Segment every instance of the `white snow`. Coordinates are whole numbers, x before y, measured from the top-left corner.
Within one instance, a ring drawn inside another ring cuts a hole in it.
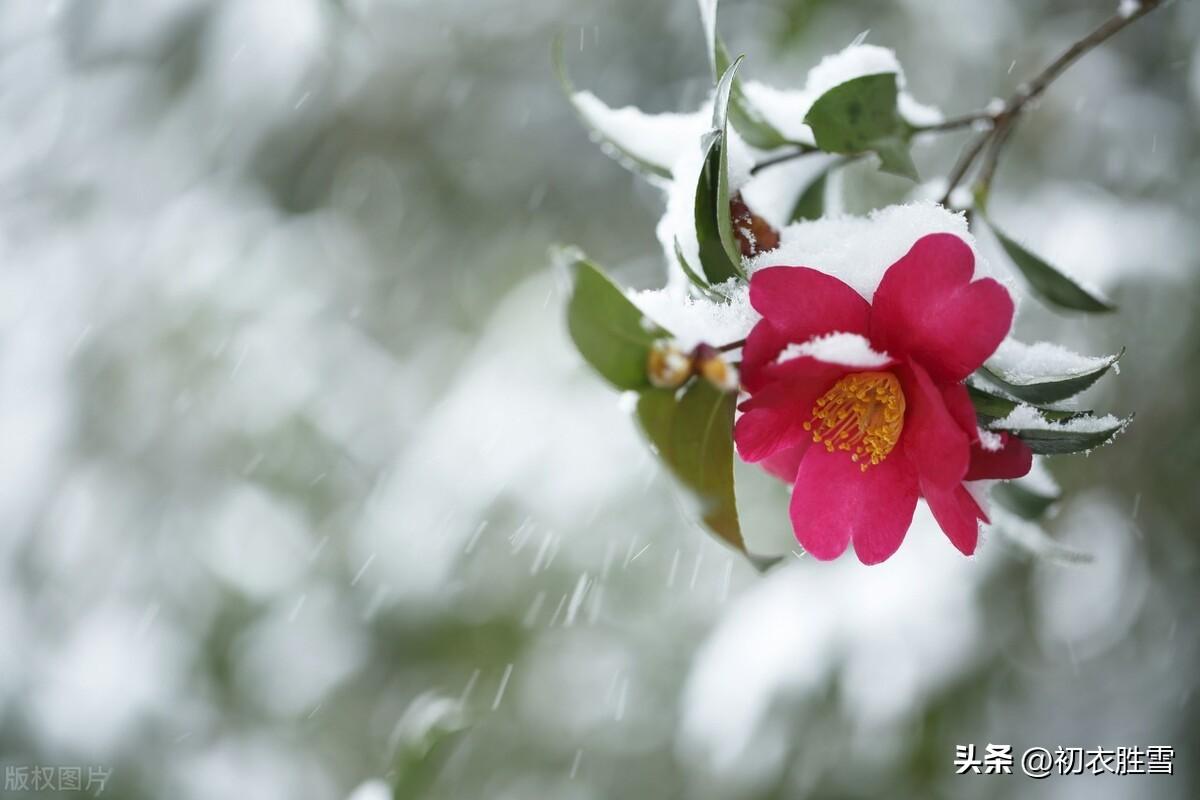
[[[824,362],[871,369],[883,366],[894,361],[888,354],[875,351],[866,338],[858,334],[841,332],[819,336],[801,344],[790,344],[778,355],[777,364],[799,357],[809,356]]]
[[[807,144],[813,144],[814,140],[811,130],[803,121],[810,107],[818,97],[807,89],[783,89],[770,86],[757,81],[743,81],[742,86],[745,96],[773,127],[789,139]]]
[[[359,785],[346,800],[392,800],[393,796],[391,789],[383,780],[377,779],[373,779]]]
[[[994,452],[1000,451],[1003,447],[1003,442],[1002,437],[998,433],[980,428],[978,431],[981,446],[985,451]]]
[[[790,215],[801,192],[817,179],[821,172],[827,169],[839,156],[813,153],[801,158],[766,169],[755,175],[742,189],[743,198],[749,208],[776,229],[786,226],[790,221]],[[835,213],[839,209],[833,189],[837,179],[834,177],[826,183],[825,202],[826,213]]]
[[[1083,356],[1050,341],[1028,344],[1009,338],[1003,341],[991,358],[987,359],[986,366],[1011,383],[1021,385],[1030,384],[1049,379],[1082,376],[1099,370],[1115,362],[1117,356]]]
[[[1118,15],[1126,19],[1130,18],[1140,10],[1142,5],[1141,0],[1120,0],[1117,11]]]
[[[730,281],[716,287],[730,298],[727,302],[716,303],[689,293],[685,287],[669,286],[662,289],[626,292],[629,299],[646,315],[671,333],[680,349],[687,351],[701,342],[719,346],[744,338],[761,316],[750,306],[748,287],[745,283]]]
[[[908,252],[916,241],[927,234],[941,232],[953,233],[967,243],[975,254],[975,277],[994,277],[1009,285],[980,255],[974,238],[968,230],[965,215],[949,211],[933,202],[920,202],[904,205],[896,205],[875,211],[866,217],[842,216],[792,224],[781,230],[781,247],[751,259],[748,266],[751,271],[776,265],[805,266],[825,272],[845,282],[870,301],[882,276],[888,267]]]
[[[853,44],[836,53],[825,56],[808,74],[805,89],[816,98],[833,88],[851,80],[871,74],[890,73],[898,74],[898,84],[903,85],[903,71],[894,52],[890,49],[875,45]]]
[[[1128,421],[1116,417],[1110,414],[1101,416],[1082,416],[1059,422],[1048,419],[1032,406],[1023,404],[1015,407],[1011,413],[1003,419],[994,422],[989,426],[994,430],[1042,430],[1084,433],[1096,433],[1116,428],[1123,428]]]
[[[915,126],[933,125],[944,121],[945,117],[942,111],[936,106],[921,103],[911,96],[907,91],[901,90],[897,98],[897,106],[900,117]]]

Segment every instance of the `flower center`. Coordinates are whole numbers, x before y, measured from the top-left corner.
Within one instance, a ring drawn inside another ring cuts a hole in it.
[[[859,462],[862,471],[883,461],[897,444],[903,428],[905,400],[899,381],[892,373],[876,371],[851,374],[844,377],[816,401],[810,419],[803,424],[804,429],[812,432],[814,442],[823,443],[829,452],[839,450],[851,452],[851,461]]]

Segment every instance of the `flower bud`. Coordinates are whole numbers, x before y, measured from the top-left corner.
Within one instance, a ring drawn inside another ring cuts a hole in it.
[[[726,360],[723,354],[709,345],[703,344],[697,347],[693,354],[696,364],[697,371],[716,388],[722,391],[734,391],[738,388],[740,380],[738,370]]]
[[[659,341],[652,346],[647,356],[647,375],[652,385],[659,388],[678,388],[690,377],[693,367],[693,359],[670,341]]]
[[[777,248],[780,243],[780,235],[767,221],[753,212],[746,204],[740,192],[735,192],[730,199],[730,210],[732,227],[742,255],[748,258]]]

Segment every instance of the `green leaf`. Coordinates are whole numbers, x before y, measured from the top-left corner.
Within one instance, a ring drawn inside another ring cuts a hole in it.
[[[999,367],[986,365],[978,371],[981,377],[1002,389],[1008,394],[1018,399],[1034,405],[1057,402],[1075,396],[1088,388],[1107,372],[1123,356],[1124,350],[1119,353],[1105,358],[1102,365],[1088,371],[1069,375],[1051,375],[1032,377],[1020,376],[1005,371]]]
[[[604,151],[630,170],[652,179],[671,179],[671,170],[669,165],[658,164],[635,154],[604,131],[595,120],[590,117],[578,98],[580,94],[575,88],[566,70],[563,54],[563,43],[561,35],[554,38],[552,45],[552,59],[561,89],[583,123],[590,132],[594,140],[598,141]]]
[[[856,78],[832,88],[815,101],[804,120],[813,131],[817,146],[826,152],[852,154],[872,151],[878,154],[884,171],[916,180],[918,176],[908,151],[909,127],[901,117],[897,107],[898,88],[895,73],[877,73]]]
[[[764,150],[774,149],[794,143],[766,120],[765,116],[750,100],[746,95],[740,81],[735,78],[730,90],[729,118],[734,128],[749,145]],[[715,65],[714,77],[724,73],[732,63],[724,44],[718,36],[715,40]]]
[[[1078,425],[1084,420],[1096,419],[1093,411],[1070,411],[1035,407],[1046,424],[1025,428],[998,428],[993,424],[1007,417],[1019,406],[1028,404],[968,383],[967,390],[981,425],[994,430],[1005,430],[1022,439],[1035,454],[1055,455],[1084,452],[1106,444],[1129,424],[1132,418],[1116,419],[1113,424],[1096,430],[1077,430],[1071,423]]]
[[[748,144],[759,149],[771,149],[793,143],[765,119],[762,113],[746,96],[739,80],[735,79],[731,87],[729,113],[730,120],[737,131]],[[701,20],[705,38],[705,45],[714,81],[727,71],[731,63],[728,52],[716,29],[716,23],[718,0],[699,0]]]
[[[824,215],[826,190],[829,175],[832,170],[841,161],[836,161],[821,171],[817,176],[800,194],[789,216],[789,222],[794,222],[819,219]]]
[[[882,171],[915,181],[919,181],[919,175],[911,156],[907,142],[899,137],[891,137],[875,142],[872,148],[880,158]]]
[[[732,430],[736,393],[720,391],[704,380],[695,379],[682,390],[650,389],[642,392],[637,407],[637,415],[644,432],[676,479],[698,499],[704,524],[730,546],[748,556],[740,528],[734,494]]]
[[[1061,497],[1057,494],[1047,495],[1035,491],[1028,485],[1019,480],[1000,482],[992,488],[992,496],[995,500],[1006,508],[1024,519],[1031,520],[1037,520],[1044,516],[1047,510]]]
[[[1022,439],[1036,455],[1059,455],[1086,452],[1107,444],[1130,423],[1132,417],[1122,419],[1112,418],[1112,423],[1101,426],[1090,424],[1081,428],[1080,423],[1100,420],[1089,414],[1080,414],[1065,422],[1043,424],[1027,427],[1011,427],[997,428],[993,425],[993,430],[1004,430]]]
[[[580,353],[591,366],[619,390],[638,390],[649,386],[646,367],[650,346],[668,333],[656,328],[647,329],[644,315],[598,267],[582,257],[574,262],[574,286],[567,308],[567,321],[570,335]]]
[[[1008,416],[1017,407],[1024,404],[1020,401],[969,383],[965,386],[981,423],[986,424]],[[1083,411],[1079,412],[1038,408],[1039,412],[1048,419],[1054,421],[1066,421],[1077,418],[1092,415],[1092,411]]]
[[[701,265],[705,275],[710,283],[719,283],[736,276],[745,277],[741,267],[741,253],[733,231],[730,210],[726,142],[727,112],[732,81],[743,58],[739,57],[723,74],[715,92],[713,112],[713,129],[707,135],[706,157],[697,184],[694,209]]]
[[[687,260],[679,241],[674,239],[674,252],[678,263],[690,282],[702,293],[711,300],[718,302],[728,301],[728,297],[708,284],[702,276],[698,274]]]
[[[1097,296],[1022,246],[999,230],[989,219],[988,224],[1006,253],[1028,282],[1036,294],[1049,304],[1065,309],[1096,313],[1113,312],[1116,306]]]

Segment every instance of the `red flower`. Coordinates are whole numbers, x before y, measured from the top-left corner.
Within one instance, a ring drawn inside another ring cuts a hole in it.
[[[989,357],[1009,331],[1014,309],[1009,293],[993,279],[972,280],[975,259],[968,245],[952,234],[925,235],[885,273],[870,304],[839,279],[806,267],[770,267],[752,274],[749,300],[763,318],[752,330],[743,348],[743,388],[749,393],[733,433],[740,456],[794,485],[789,513],[799,544],[819,560],[836,559],[852,539],[857,556],[865,564],[881,563],[898,549],[910,524],[918,497],[923,495],[948,539],[964,554],[973,554],[978,539],[978,520],[988,519],[963,484],[964,480],[1019,477],[1030,470],[1032,453],[1019,439],[1002,435],[1002,449],[989,452],[980,443],[975,412],[962,381]],[[816,345],[831,333],[858,334],[862,352],[879,351],[871,358],[840,356]]]

